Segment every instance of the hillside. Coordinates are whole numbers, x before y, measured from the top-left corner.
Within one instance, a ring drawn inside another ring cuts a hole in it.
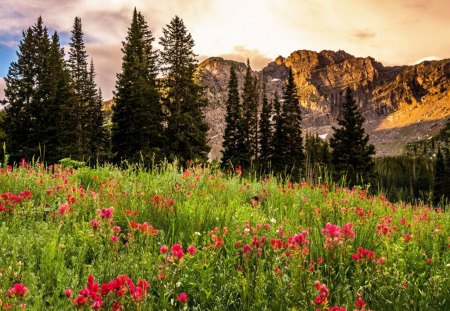
[[[371,141],[376,147],[378,156],[399,154],[407,142],[430,137],[441,129],[450,113],[450,59],[438,61],[428,61],[412,66],[387,67],[371,57],[355,57],[343,51],[327,51],[317,52],[302,50],[291,53],[287,58],[279,56],[260,71],[255,71],[254,75],[267,84],[268,96],[271,97],[277,92],[281,94],[288,67],[292,65],[304,113],[304,129],[325,136],[331,136],[331,126],[335,124],[345,88],[352,87],[355,91],[355,97],[366,119],[366,129],[371,137]],[[246,64],[213,57],[201,63],[198,68],[201,84],[206,87],[210,105],[206,113],[207,120],[210,126],[210,141],[213,148],[211,158],[219,158],[224,127],[225,104],[230,67],[233,62],[237,69],[238,78],[242,84],[246,68]]]

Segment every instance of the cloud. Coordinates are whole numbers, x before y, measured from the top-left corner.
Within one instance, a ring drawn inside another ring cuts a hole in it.
[[[366,40],[374,38],[376,35],[376,33],[370,30],[366,29],[364,30],[359,30],[352,33],[352,37],[354,37],[357,39],[362,40]]]
[[[6,84],[4,78],[1,78],[0,76],[0,100],[3,100],[4,98],[4,89],[6,88]]]
[[[97,75],[96,79],[97,85],[101,87],[104,99],[108,99],[112,98],[112,92],[115,87],[116,78],[116,74],[121,71],[121,60],[122,56],[121,47],[122,47],[121,43],[102,44],[96,43],[98,44],[87,44],[86,49],[91,58],[92,57]]]
[[[404,4],[405,9],[406,8],[420,10],[426,10],[428,9],[428,5],[423,1],[410,1]]]
[[[437,56],[428,56],[420,59],[419,59],[412,63],[412,65],[416,65],[421,63],[425,61],[437,61],[443,59]]]
[[[241,45],[236,45],[231,52],[219,55],[225,59],[227,59],[246,63],[248,58],[253,69],[260,70],[265,66],[273,60],[256,49],[249,49]]]

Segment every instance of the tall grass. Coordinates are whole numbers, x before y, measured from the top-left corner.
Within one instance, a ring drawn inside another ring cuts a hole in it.
[[[392,204],[383,196],[372,196],[363,188],[345,189],[329,181],[325,183],[293,182],[268,176],[260,179],[253,174],[223,173],[215,167],[196,166],[183,169],[167,163],[150,171],[136,165],[124,170],[110,165],[96,168],[82,167],[77,169],[32,165],[0,170],[0,204],[8,210],[0,213],[0,308],[8,304],[18,308],[21,303],[34,310],[70,310],[91,273],[99,283],[106,283],[124,274],[134,280],[145,279],[151,285],[141,300],[122,297],[120,302],[128,310],[196,309],[201,310],[325,310],[335,304],[353,311],[359,293],[366,304],[366,310],[450,310],[449,244],[450,228],[450,213],[431,209],[427,205]],[[317,297],[316,280],[326,285],[330,293],[322,304],[312,303]],[[8,295],[7,291],[18,282],[28,287],[28,294],[22,297]],[[337,233],[329,242],[323,231],[327,223],[338,226]],[[359,247],[374,252],[374,258],[354,260]],[[112,293],[102,297],[102,309],[111,309]],[[351,223],[354,237],[344,237],[342,227]],[[170,251],[178,243],[182,246],[184,253],[182,259]],[[72,289],[73,297],[65,297],[65,289]],[[93,301],[88,301],[81,308],[93,308]],[[192,245],[197,251],[189,255],[187,248]],[[167,245],[168,253],[159,251],[163,245]],[[182,292],[187,294],[187,300],[179,299]]]

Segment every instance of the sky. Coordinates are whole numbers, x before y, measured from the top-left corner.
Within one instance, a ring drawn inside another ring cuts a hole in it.
[[[130,24],[134,6],[143,14],[156,39],[154,44],[156,48],[163,29],[175,15],[181,17],[195,41],[195,51],[200,61],[212,55],[245,62],[248,57],[253,69],[260,69],[279,55],[287,56],[294,51],[304,49],[317,51],[326,50],[342,50],[359,57],[371,56],[385,65],[410,65],[424,59],[437,59],[450,58],[450,0],[252,0],[52,0],[0,0],[0,99],[3,98],[4,80],[11,62],[16,60],[16,50],[24,30],[35,23],[40,14],[51,32],[57,30],[67,48],[75,16],[81,17],[87,52],[93,58],[97,74],[97,83],[102,89],[105,100],[111,98],[117,73],[121,70],[121,46]]]

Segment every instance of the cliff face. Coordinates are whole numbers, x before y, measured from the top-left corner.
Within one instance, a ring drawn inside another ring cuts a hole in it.
[[[349,87],[353,88],[355,98],[366,119],[365,127],[371,138],[371,142],[376,146],[378,156],[399,154],[405,143],[429,136],[441,129],[450,113],[450,59],[439,61],[425,62],[412,66],[385,67],[371,57],[363,58],[355,57],[343,51],[327,51],[317,52],[303,50],[294,52],[286,58],[279,57],[258,72],[254,72],[261,82],[265,80],[269,99],[276,93],[282,95],[284,82],[287,76],[287,68],[292,67],[299,92],[300,103],[303,108],[303,126],[305,130],[323,135],[331,136],[331,126],[335,125],[343,98],[344,90]],[[219,158],[224,128],[225,105],[230,66],[234,63],[240,84],[242,85],[246,69],[246,64],[215,58],[209,58],[199,65],[198,70],[201,84],[205,85],[210,103],[206,115],[210,128],[210,143],[213,148],[211,158]]]

